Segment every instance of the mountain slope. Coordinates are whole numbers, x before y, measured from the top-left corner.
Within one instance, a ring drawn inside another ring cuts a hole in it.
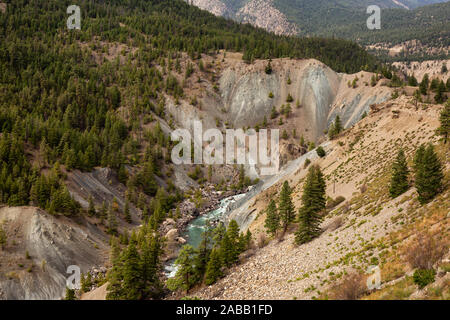
[[[374,1],[370,0],[358,1],[354,0],[338,1],[320,0],[316,1],[296,0],[272,0],[234,1],[222,0],[220,7],[226,6],[227,16],[239,21],[247,22],[279,34],[306,36],[318,36],[344,38],[353,40],[365,45],[380,43],[398,44],[413,40],[420,40],[420,45],[437,48],[436,52],[426,52],[421,55],[444,58],[448,56],[449,38],[450,22],[448,18],[450,14],[450,1],[424,1],[406,0],[398,1],[384,0]],[[369,16],[366,12],[368,5],[377,5],[382,8],[381,21],[381,30],[372,31],[367,29],[366,22]],[[241,15],[244,10],[246,15]],[[219,0],[215,3],[219,5]]]
[[[307,157],[321,167],[327,182],[327,195],[334,199],[341,195],[345,200],[339,205],[328,209],[322,225],[323,233],[311,242],[299,246],[293,245],[295,225],[290,229],[283,240],[273,239],[264,247],[264,240],[258,240],[261,246],[241,257],[241,263],[236,266],[222,279],[215,284],[195,291],[190,294],[205,299],[307,299],[318,298],[343,279],[346,273],[359,272],[363,273],[373,264],[381,266],[382,286],[387,287],[411,275],[411,270],[403,260],[403,253],[416,233],[427,231],[435,233],[450,244],[449,193],[448,184],[450,164],[448,147],[439,142],[435,132],[439,124],[439,109],[425,108],[417,110],[407,97],[400,98],[376,106],[369,115],[352,128],[346,131],[337,140],[326,144],[327,155],[321,159],[312,153],[304,156],[294,163],[296,167],[287,170],[287,175],[280,174],[278,183],[250,199],[250,207],[242,212],[242,216],[250,214],[257,218],[249,226],[256,239],[263,239],[265,210],[269,200],[277,198],[283,182],[288,181],[293,190],[293,201],[297,210],[301,205],[301,196],[307,170],[303,165]],[[392,163],[399,146],[403,148],[411,160],[418,145],[428,142],[437,143],[441,160],[444,164],[446,175],[445,190],[430,203],[422,207],[417,200],[417,194],[414,187],[394,200],[388,194],[389,177]],[[448,299],[448,273],[442,289],[439,298]],[[399,299],[401,296],[377,291],[381,298]],[[418,289],[413,285],[402,298],[408,299]],[[445,258],[437,264],[445,268]],[[446,276],[445,270],[439,277]],[[425,297],[430,293],[424,292]]]

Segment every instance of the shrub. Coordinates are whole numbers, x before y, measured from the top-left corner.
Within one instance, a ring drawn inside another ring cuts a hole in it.
[[[323,158],[326,154],[325,150],[321,147],[323,146],[319,146],[316,150],[317,153],[319,157]]]
[[[437,239],[428,233],[422,233],[417,236],[417,241],[411,245],[406,248],[406,259],[412,268],[417,269],[422,269],[427,270],[432,269],[434,264],[442,258],[446,252],[448,245],[443,239]]]
[[[326,207],[327,209],[331,209],[335,207],[344,201],[345,201],[345,197],[341,196],[339,196],[335,198],[337,199],[329,199],[327,202]]]
[[[306,168],[310,165],[311,161],[310,159],[306,159],[304,163],[304,168]]]
[[[413,277],[414,283],[418,285],[420,289],[422,289],[426,286],[434,281],[436,273],[435,270],[431,269],[417,269],[414,273]]]
[[[260,233],[258,239],[257,244],[259,248],[263,248],[264,247],[268,244],[268,240],[265,233]]]
[[[336,300],[356,300],[365,294],[367,289],[364,280],[364,276],[354,273],[356,274],[351,274],[345,277],[343,281],[339,284],[333,287],[331,291],[331,297]]]

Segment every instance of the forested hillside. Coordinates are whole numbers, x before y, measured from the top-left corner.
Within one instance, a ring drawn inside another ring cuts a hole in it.
[[[306,1],[284,0],[274,0],[277,7],[292,21],[297,23],[302,31],[301,34],[328,36],[358,40],[361,44],[368,44],[380,42],[392,42],[397,43],[413,39],[421,40],[428,44],[441,44],[449,46],[450,14],[450,2],[421,7],[413,10],[385,7],[382,3],[373,3],[373,1],[315,1],[311,3]],[[381,16],[382,25],[380,30],[372,31],[367,29],[366,22],[368,15],[365,9],[372,4],[376,4],[383,8]]]
[[[230,16],[239,21],[246,21],[281,34],[296,34],[301,37],[306,36],[332,37],[352,40],[364,45],[370,45],[382,43],[391,47],[400,44],[414,40],[419,41],[418,48],[408,59],[418,59],[422,60],[429,56],[435,59],[445,59],[448,55],[450,22],[448,18],[450,14],[450,2],[443,0],[404,0],[400,1],[384,0],[371,1],[367,0],[319,0],[315,1],[303,0],[246,0],[222,0],[208,6],[201,0],[197,0],[192,3],[214,12],[224,12],[222,7],[226,7],[226,16]],[[366,22],[369,16],[366,11],[370,5],[377,5],[382,9],[381,16],[381,30],[368,30]],[[213,11],[220,4],[221,11]],[[379,55],[383,56],[383,52],[378,51]],[[405,61],[405,56],[400,58]],[[277,12],[277,18],[273,17]],[[422,46],[426,48],[421,50]]]
[[[158,173],[157,161],[163,156],[154,146],[171,147],[158,128],[145,134],[149,144],[143,160],[138,155],[142,147],[135,134],[139,129],[139,118],[155,114],[164,118],[164,93],[181,99],[184,90],[174,77],[162,74],[156,66],[165,58],[176,60],[181,52],[188,52],[193,59],[204,53],[213,53],[220,49],[244,52],[245,59],[291,56],[296,58],[313,57],[321,60],[337,70],[351,72],[364,68],[374,69],[376,61],[357,45],[346,41],[319,39],[291,39],[273,36],[262,30],[216,17],[178,0],[144,1],[111,1],[106,4],[81,0],[82,31],[67,31],[66,26],[68,1],[7,1],[7,11],[0,15],[0,148],[1,164],[0,195],[1,202],[11,205],[25,205],[31,202],[48,209],[66,212],[74,211],[67,191],[62,183],[58,172],[50,179],[40,176],[40,169],[59,163],[70,169],[90,170],[95,166],[108,166],[116,170],[125,183],[125,164],[150,163],[143,169]],[[125,63],[116,60],[98,64],[83,44],[95,47],[102,41],[122,43],[127,48],[137,48],[131,62]],[[120,106],[130,106],[127,122],[118,111]],[[146,193],[153,196],[156,192],[156,188],[150,188]],[[136,187],[141,188],[145,183],[137,178]],[[149,180],[152,175],[143,175]]]

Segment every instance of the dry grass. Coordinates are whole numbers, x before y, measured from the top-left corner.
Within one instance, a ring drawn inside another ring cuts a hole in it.
[[[443,238],[439,238],[429,233],[420,233],[414,241],[410,245],[405,247],[406,253],[406,260],[412,268],[425,269],[432,269],[435,263],[441,260],[447,251],[448,245],[447,241]]]
[[[257,240],[257,245],[260,249],[261,248],[265,247],[268,243],[269,242],[267,237],[265,233],[260,233]]]
[[[331,289],[330,294],[330,298],[336,300],[356,300],[360,298],[367,292],[367,288],[365,284],[365,278],[363,275],[354,273],[346,276],[342,282],[336,285]]]

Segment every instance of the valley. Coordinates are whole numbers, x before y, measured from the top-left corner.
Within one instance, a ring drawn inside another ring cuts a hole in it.
[[[80,1],[82,30],[67,30],[66,0],[0,2],[0,300],[312,300],[449,299],[450,192],[449,107],[450,83],[446,13],[450,3],[442,1],[377,0],[394,32],[371,34],[347,29],[360,23],[368,1],[253,0],[249,1],[211,0],[112,1],[106,7],[102,2]],[[243,143],[233,137],[233,162],[206,164],[204,151],[214,144],[203,134],[212,129],[223,137],[238,128],[245,132]],[[196,146],[201,148],[200,162],[176,164],[173,153],[179,141],[172,137],[176,131],[195,137],[178,155],[195,159]],[[264,174],[261,152],[278,153],[277,173]],[[251,145],[252,138],[268,132],[271,139],[276,129],[280,139],[269,145]],[[74,288],[68,280],[72,269],[82,272]],[[237,157],[241,151],[256,153],[241,164]],[[368,284],[373,272],[379,272],[375,288]],[[414,31],[405,22],[420,16]],[[202,134],[195,136],[197,123],[202,125]]]

